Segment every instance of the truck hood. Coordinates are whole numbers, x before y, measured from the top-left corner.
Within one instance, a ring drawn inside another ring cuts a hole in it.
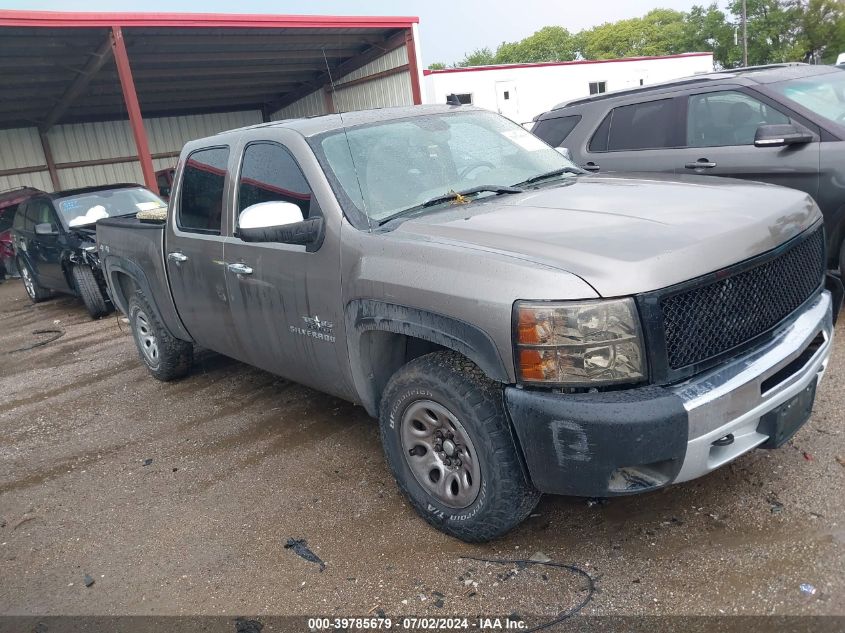
[[[555,185],[519,194],[488,198],[405,221],[395,229],[395,233],[413,239],[425,239],[517,257],[577,274],[604,297],[622,296],[664,288],[737,263],[780,245],[814,224],[821,213],[807,194],[786,188],[711,177],[670,177],[615,174],[572,178]]]

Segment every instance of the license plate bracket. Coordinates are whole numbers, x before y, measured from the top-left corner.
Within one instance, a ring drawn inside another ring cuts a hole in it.
[[[806,423],[811,414],[816,392],[817,379],[815,379],[800,392],[773,410],[762,416],[757,428],[758,432],[769,436],[768,440],[759,447],[772,450],[781,446],[794,436],[797,431]]]

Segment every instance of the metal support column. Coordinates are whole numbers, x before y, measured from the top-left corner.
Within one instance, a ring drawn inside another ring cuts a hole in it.
[[[147,187],[155,193],[159,193],[147,137],[142,118],[122,31],[120,26],[112,26],[112,45],[125,103],[128,113],[145,183]]]

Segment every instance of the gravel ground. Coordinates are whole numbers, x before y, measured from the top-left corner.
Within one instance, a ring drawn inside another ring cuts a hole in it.
[[[214,354],[201,352],[190,377],[166,385],[152,379],[142,367],[125,325],[115,316],[92,323],[78,300],[63,297],[32,306],[19,282],[0,283],[0,614],[337,614],[440,615],[478,613],[554,615],[586,598],[586,580],[564,569],[489,564],[460,557],[528,558],[538,552],[586,570],[597,587],[583,613],[612,615],[711,614],[845,615],[845,431],[842,388],[845,371],[845,333],[842,326],[826,379],[820,389],[812,419],[787,446],[775,451],[756,451],[705,478],[654,493],[589,505],[584,499],[545,497],[532,517],[505,538],[484,546],[462,544],[432,529],[401,498],[383,460],[376,427],[362,409]],[[283,546],[289,538],[303,538],[326,565],[324,572]],[[59,327],[65,335],[50,344],[27,351],[9,352],[39,340],[31,331]],[[803,582],[816,588],[812,596],[800,590]]]

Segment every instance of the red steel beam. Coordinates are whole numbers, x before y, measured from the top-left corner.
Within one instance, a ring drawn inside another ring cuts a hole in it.
[[[414,28],[410,27],[405,30],[406,48],[408,59],[408,67],[411,77],[411,82],[412,96],[414,105],[422,105],[422,93],[421,89],[419,68],[417,60],[416,46],[413,29]]]
[[[159,193],[147,137],[143,121],[122,31],[120,26],[112,26],[112,43],[115,61],[134,138],[146,186],[155,193]]]
[[[405,28],[420,21],[418,17],[392,16],[367,17],[359,16],[285,15],[174,13],[110,13],[0,10],[0,26],[37,27],[153,27],[218,28],[222,27],[241,28]]]

